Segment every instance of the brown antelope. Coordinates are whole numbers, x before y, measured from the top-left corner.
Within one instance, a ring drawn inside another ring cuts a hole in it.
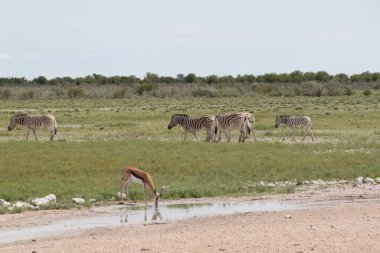
[[[152,193],[154,198],[154,202],[156,207],[158,206],[158,199],[160,195],[160,193],[156,191],[156,189],[152,180],[149,174],[149,173],[146,172],[140,169],[133,167],[127,167],[122,170],[122,182],[121,189],[120,193],[121,203],[123,203],[123,191],[125,188],[127,197],[128,199],[128,187],[131,182],[135,182],[140,184],[143,185],[144,189],[144,201],[146,206],[147,206],[146,197],[146,187],[148,186]]]

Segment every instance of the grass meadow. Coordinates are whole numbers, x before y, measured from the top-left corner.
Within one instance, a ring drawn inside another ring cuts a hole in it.
[[[187,98],[182,99],[141,97],[124,99],[24,100],[8,100],[0,102],[0,198],[13,202],[19,200],[25,201],[52,193],[57,196],[57,203],[49,208],[68,208],[72,207],[71,198],[76,197],[106,201],[116,197],[121,181],[121,169],[128,164],[149,171],[157,188],[164,185],[170,188],[162,198],[176,198],[251,195],[274,189],[251,186],[261,181],[272,182],[292,180],[299,181],[314,179],[332,180],[341,179],[350,180],[359,176],[380,177],[380,95],[366,96],[357,95],[332,97],[295,97]],[[258,142],[250,138],[244,143],[237,143],[238,131],[233,132],[233,143],[227,144],[224,135],[221,143],[205,143],[205,133],[198,134],[202,142],[198,143],[190,134],[187,141],[183,143],[183,131],[179,126],[169,131],[167,126],[173,113],[186,113],[192,116],[230,112],[251,111],[256,119],[255,127]],[[38,143],[30,133],[29,142],[25,141],[26,130],[20,126],[9,132],[7,128],[11,115],[19,113],[36,114],[52,113],[58,121],[58,134],[53,142],[48,141],[50,135],[46,129],[37,129]],[[298,129],[296,141],[282,141],[282,135],[292,133],[283,127],[274,129],[275,117],[282,114],[293,115],[307,115],[312,118],[315,141],[311,142],[310,135],[301,143],[302,129]],[[130,190],[130,198],[137,201],[143,200],[142,186],[133,184]],[[293,189],[276,189],[287,193]]]

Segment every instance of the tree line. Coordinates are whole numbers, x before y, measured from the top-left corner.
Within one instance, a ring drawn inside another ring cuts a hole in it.
[[[248,84],[259,83],[299,83],[315,81],[318,82],[325,82],[334,81],[342,83],[363,82],[373,82],[380,81],[380,72],[371,73],[367,71],[360,74],[349,75],[342,73],[331,75],[325,71],[311,72],[302,72],[297,70],[290,73],[283,73],[279,74],[275,73],[267,73],[255,76],[251,74],[239,75],[235,76],[230,75],[220,76],[216,75],[202,76],[198,76],[192,73],[186,75],[182,74],[178,74],[176,77],[168,76],[160,76],[154,73],[147,73],[142,79],[133,75],[125,76],[106,76],[98,74],[86,75],[88,76],[75,78],[69,77],[59,77],[48,79],[44,76],[40,76],[30,80],[23,77],[19,78],[15,77],[0,77],[0,85],[26,85],[30,84],[47,85],[72,84],[74,85],[89,84],[105,85],[109,84],[122,85],[145,83],[168,84],[179,84],[184,83],[188,84],[195,83],[213,85],[211,84],[228,83],[244,83]]]
[[[125,76],[107,76],[95,74],[75,78],[69,77],[58,77],[49,79],[41,75],[29,81],[25,78],[7,77],[0,78],[0,100],[9,99],[27,99],[94,98],[123,98],[137,96],[170,97],[232,97],[261,95],[290,97],[295,96],[327,96],[350,95],[360,93],[364,95],[372,95],[373,91],[380,90],[380,73],[364,72],[360,74],[347,75],[343,73],[332,75],[324,71],[310,72],[292,71],[294,72],[281,74],[271,73],[256,76],[250,74],[234,76],[230,75],[222,76],[213,75],[205,76],[198,76],[192,73],[185,75],[179,73],[176,77],[166,76],[160,76],[154,73],[147,73],[142,79],[133,75]]]

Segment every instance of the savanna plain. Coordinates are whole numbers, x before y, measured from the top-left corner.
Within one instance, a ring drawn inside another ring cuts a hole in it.
[[[161,199],[161,203],[198,198],[286,198],[293,199],[306,198],[300,193],[304,180],[343,181],[350,182],[360,176],[373,178],[380,177],[380,98],[377,93],[370,96],[294,97],[188,98],[182,99],[142,97],[119,99],[6,100],[0,104],[0,180],[0,197],[10,202],[25,201],[52,193],[57,196],[57,203],[42,207],[40,211],[27,211],[16,209],[10,212],[5,208],[0,208],[3,228],[10,220],[20,220],[17,225],[23,227],[22,218],[39,217],[41,213],[52,218],[60,213],[88,212],[95,205],[108,205],[117,202],[117,193],[120,189],[121,169],[129,164],[150,172],[157,188],[168,185],[167,190]],[[154,226],[132,225],[120,228],[107,228],[56,238],[0,245],[2,252],[103,252],[141,251],[156,252],[329,252],[357,252],[362,250],[377,252],[380,246],[376,239],[379,234],[373,227],[380,225],[380,218],[378,214],[380,194],[376,186],[363,189],[348,183],[343,189],[334,189],[323,186],[313,190],[304,190],[309,194],[305,201],[330,200],[330,204],[320,205],[312,209],[290,211],[291,215],[284,218],[284,212],[271,212],[197,218],[183,221],[171,221]],[[173,113],[185,113],[191,116],[212,115],[237,111],[249,111],[255,116],[256,141],[251,137],[244,143],[237,143],[238,132],[233,132],[233,142],[228,144],[224,135],[220,143],[205,143],[205,133],[199,134],[201,143],[189,135],[187,141],[183,143],[183,131],[179,126],[169,131],[167,127]],[[54,114],[58,123],[58,134],[51,143],[47,129],[37,130],[38,142],[31,136],[29,142],[25,141],[25,129],[19,126],[10,133],[7,129],[11,115],[20,113],[35,114]],[[284,127],[274,129],[276,115],[308,115],[312,119],[315,142],[308,135],[305,141],[301,141],[303,131],[300,127],[296,132],[296,141],[290,141],[291,132]],[[143,192],[140,185],[131,185],[129,192],[131,200],[141,203]],[[80,207],[71,202],[73,197],[81,197],[88,201]],[[273,187],[270,183],[294,182]],[[340,204],[331,203],[335,199],[341,199]],[[288,138],[282,142],[284,133]],[[89,199],[96,199],[91,205]]]

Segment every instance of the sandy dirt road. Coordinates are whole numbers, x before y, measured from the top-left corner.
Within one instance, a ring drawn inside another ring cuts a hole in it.
[[[296,203],[299,209],[290,211],[260,212],[204,217],[196,217],[184,220],[178,220],[113,227],[109,227],[66,233],[61,235],[0,244],[0,252],[5,253],[26,252],[30,253],[59,252],[299,252],[380,252],[380,185],[371,186],[365,185],[354,187],[350,185],[317,189],[310,189],[286,195],[263,196],[259,199],[279,199]],[[93,210],[84,210],[24,212],[20,214],[6,215],[0,215],[0,229],[7,229],[28,226],[34,226],[69,217],[91,215]],[[203,200],[192,201],[213,201],[213,199]]]

